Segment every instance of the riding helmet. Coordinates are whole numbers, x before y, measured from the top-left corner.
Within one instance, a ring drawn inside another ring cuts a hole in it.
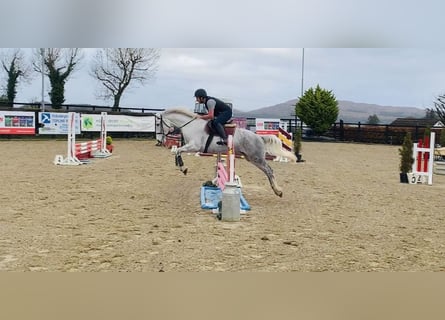
[[[195,92],[194,97],[201,98],[201,97],[205,98],[207,97],[207,93],[204,89],[200,88],[202,89],[197,89]]]

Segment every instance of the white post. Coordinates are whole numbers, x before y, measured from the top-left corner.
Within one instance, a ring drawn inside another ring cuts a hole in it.
[[[101,150],[99,151],[107,153],[108,151],[106,148],[106,142],[107,132],[106,128],[107,116],[107,112],[101,112],[101,137],[102,141],[101,146]]]
[[[107,121],[107,112],[101,112],[101,130],[100,135],[101,143],[99,147],[99,150],[93,153],[94,158],[104,158],[108,157],[112,155],[108,150],[106,147],[107,127],[106,125]]]
[[[55,158],[54,164],[61,165],[80,165],[83,163],[76,157],[76,144],[75,140],[76,128],[76,113],[72,112],[68,112],[67,135],[67,156],[64,160],[60,155],[56,155],[56,160]]]
[[[67,158],[72,158],[76,157],[75,148],[75,113],[73,112],[69,112],[68,115],[68,134],[67,132],[68,138],[68,143]]]
[[[432,185],[433,181],[433,175],[434,157],[435,139],[435,133],[433,132],[431,132],[430,141],[429,159],[428,166],[428,185]]]
[[[228,148],[229,164],[228,169],[229,167],[229,182],[233,183],[235,180],[235,153],[233,141],[233,135],[228,135]]]

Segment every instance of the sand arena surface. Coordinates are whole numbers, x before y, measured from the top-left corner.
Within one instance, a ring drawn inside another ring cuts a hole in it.
[[[0,141],[1,158],[0,217],[0,271],[273,271],[445,271],[445,176],[434,175],[434,186],[400,184],[398,169],[398,146],[331,143],[303,142],[303,164],[270,162],[279,184],[285,191],[282,199],[274,195],[264,174],[244,160],[237,160],[236,167],[244,185],[243,193],[252,208],[238,223],[220,222],[211,212],[200,209],[199,196],[201,183],[214,178],[214,158],[185,155],[184,160],[189,169],[188,175],[184,177],[174,165],[174,156],[167,149],[155,146],[155,141],[116,140],[114,155],[106,159],[96,159],[92,164],[73,167],[56,166],[52,162],[56,154],[66,154],[66,141]]]

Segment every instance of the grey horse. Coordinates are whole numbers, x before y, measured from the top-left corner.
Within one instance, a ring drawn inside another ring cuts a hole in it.
[[[275,194],[282,197],[283,193],[282,189],[278,186],[272,169],[267,162],[266,157],[266,152],[274,156],[281,156],[295,163],[296,157],[293,153],[282,148],[282,142],[275,135],[258,135],[248,130],[241,128],[237,128],[233,137],[235,153],[243,155],[245,159],[257,167],[265,173]],[[181,147],[177,148],[175,155],[176,163],[184,174],[187,174],[187,169],[184,165],[181,154],[183,152],[204,152],[204,151],[209,134],[207,129],[207,121],[197,118],[195,114],[185,109],[168,109],[159,115],[161,130],[165,135],[180,128],[185,144]],[[213,153],[222,153],[227,152],[227,146],[217,144],[218,139],[215,137],[208,147],[206,152]]]

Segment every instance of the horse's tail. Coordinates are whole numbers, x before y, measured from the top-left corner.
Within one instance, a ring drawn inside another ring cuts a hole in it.
[[[287,150],[283,149],[282,145],[282,141],[276,136],[274,135],[261,135],[260,137],[262,138],[265,146],[265,151],[270,154],[274,156],[281,156],[293,162],[295,162],[297,158],[296,157],[293,153]]]

